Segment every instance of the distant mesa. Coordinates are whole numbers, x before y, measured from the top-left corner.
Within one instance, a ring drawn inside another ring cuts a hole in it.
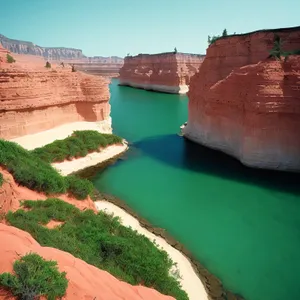
[[[74,64],[77,69],[84,72],[96,75],[118,76],[119,70],[122,67],[124,60],[123,58],[115,56],[108,57],[96,56],[92,57],[88,57],[83,54],[81,49],[68,48],[62,47],[42,47],[30,42],[12,39],[10,39],[0,34],[0,44],[6,49],[13,53],[31,55],[40,56],[49,61],[59,62],[70,63]]]
[[[177,52],[177,48],[175,52],[171,52],[156,54],[140,54],[136,56],[129,56],[125,57],[123,66],[120,70],[120,85],[130,86],[132,87],[161,92],[177,94],[185,94],[188,90],[190,79],[198,70],[204,59],[205,55],[182,53]]]

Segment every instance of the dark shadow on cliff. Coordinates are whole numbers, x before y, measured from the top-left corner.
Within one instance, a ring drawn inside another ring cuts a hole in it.
[[[147,155],[152,157],[165,163],[181,169],[188,169],[195,172],[204,173],[250,184],[262,186],[274,190],[274,189],[298,195],[300,195],[300,174],[268,170],[250,168],[243,165],[236,159],[221,152],[200,145],[187,140],[177,135],[163,135],[144,139],[134,144],[134,146]]]

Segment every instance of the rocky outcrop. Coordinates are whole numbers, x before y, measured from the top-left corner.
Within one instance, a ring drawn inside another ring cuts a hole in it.
[[[136,56],[129,56],[124,59],[124,64],[120,71],[120,85],[126,85],[138,88],[142,88],[148,90],[171,93],[186,93],[190,82],[190,78],[196,73],[203,61],[204,57],[203,55],[177,53],[171,52],[173,53],[164,53],[151,55],[145,54],[140,54]]]
[[[133,286],[117,279],[107,272],[94,267],[66,252],[56,249],[48,247],[43,247],[33,239],[31,235],[14,227],[0,224],[0,237],[1,241],[0,254],[0,273],[7,272],[13,272],[12,266],[14,261],[20,259],[20,257],[31,252],[38,254],[47,260],[53,260],[57,261],[60,272],[65,271],[68,281],[68,286],[66,294],[63,299],[73,300],[88,299],[96,299],[103,300],[107,299],[124,300],[176,300],[172,297],[163,295],[153,289],[140,286]],[[0,299],[16,299],[4,290],[0,290]]]
[[[0,42],[2,46],[11,52],[19,54],[28,54],[42,56],[48,59],[79,59],[84,57],[82,50],[78,49],[59,47],[43,47],[36,45],[31,42],[10,39],[0,34]]]
[[[36,61],[34,66],[27,62],[22,62],[25,56],[14,55],[17,62],[4,68],[0,69],[0,138],[9,139],[50,129],[59,125],[79,121],[98,122],[103,121],[105,127],[110,120],[110,112],[108,80],[101,77],[84,74],[80,72],[72,72],[71,68],[54,66],[49,69],[45,69],[43,61]]]
[[[274,44],[274,34],[278,35],[282,42],[282,50],[286,52],[297,52],[300,48],[300,27],[275,30],[261,31],[219,39],[207,49],[207,55],[198,73],[191,80],[189,95],[189,115],[187,124],[183,131],[184,136],[203,145],[223,151],[238,158],[245,165],[262,168],[295,171],[300,171],[300,55],[291,55],[285,60],[280,61],[268,56]]]
[[[34,200],[32,201],[40,200],[44,200],[48,198],[47,195],[31,190],[24,186],[20,185],[16,183],[13,177],[7,170],[0,166],[0,172],[4,178],[3,183],[0,187],[0,216],[5,214],[9,211],[15,211],[21,207],[21,201],[26,200]],[[85,199],[79,201],[73,197],[67,194],[60,194],[62,195],[57,195],[60,199],[77,207],[78,209],[83,210],[90,209],[97,213],[97,210],[94,203],[89,196]],[[0,221],[1,223],[1,216]]]

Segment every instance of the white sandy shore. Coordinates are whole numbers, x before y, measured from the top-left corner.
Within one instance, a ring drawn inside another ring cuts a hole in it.
[[[66,161],[58,163],[53,163],[52,166],[54,166],[61,174],[65,176],[77,171],[79,171],[92,166],[99,164],[116,156],[127,150],[128,147],[126,142],[122,145],[113,145],[109,146],[101,151],[102,152],[94,152],[87,155],[87,156],[76,159],[70,161]]]
[[[183,288],[188,294],[190,300],[208,300],[208,296],[202,283],[194,271],[190,262],[182,253],[171,246],[162,238],[156,236],[141,226],[138,220],[133,217],[122,209],[111,203],[104,201],[97,201],[95,204],[98,210],[103,210],[110,214],[112,213],[116,216],[120,217],[124,226],[131,227],[147,237],[151,240],[155,240],[158,245],[167,252],[173,261],[175,262],[182,278],[181,283]],[[106,123],[104,124],[100,122],[76,122],[67,124],[45,131],[35,134],[25,136],[11,140],[19,144],[29,150],[46,145],[58,139],[63,139],[72,134],[73,130],[97,130],[100,132],[111,132],[111,127]],[[91,153],[84,157],[70,161],[66,161],[61,163],[54,163],[53,165],[61,174],[66,175],[85,168],[98,164],[116,156],[127,150],[128,147],[126,142],[122,145],[112,145],[102,150],[101,152]]]
[[[10,140],[17,143],[28,150],[32,150],[36,148],[41,147],[45,145],[53,142],[56,140],[64,139],[73,133],[73,131],[80,130],[96,130],[102,133],[112,133],[111,124],[111,118],[103,121],[95,122],[74,122],[55,127],[54,128],[37,133],[23,136],[16,138]]]
[[[138,220],[133,217],[124,210],[113,204],[106,201],[96,201],[95,204],[97,209],[121,218],[122,224],[135,230],[147,237],[152,241],[155,240],[158,245],[168,253],[173,262],[177,263],[177,268],[179,271],[182,278],[181,280],[182,287],[187,293],[189,297],[189,300],[208,300],[208,296],[202,282],[201,281],[196,274],[190,262],[181,252],[174,248],[170,245],[162,238],[155,235],[144,228],[140,224]]]

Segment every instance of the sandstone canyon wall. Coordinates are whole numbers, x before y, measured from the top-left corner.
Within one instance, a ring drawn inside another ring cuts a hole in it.
[[[145,54],[140,54],[136,56],[131,56],[125,57],[123,66],[120,70],[120,85],[124,85],[161,92],[174,93],[186,93],[190,82],[190,78],[196,73],[203,61],[204,56],[202,55],[179,53],[169,52],[171,53],[164,53],[151,55]]]
[[[10,139],[46,130],[63,124],[80,121],[97,122],[104,128],[110,127],[110,110],[108,80],[101,77],[84,74],[80,72],[72,72],[70,67],[63,68],[53,65],[51,69],[44,68],[45,60],[30,56],[13,54],[17,62],[12,64],[0,62],[0,138]]]
[[[274,30],[260,31],[242,35],[231,36],[218,40],[208,48],[206,57],[198,73],[191,80],[189,95],[189,115],[187,124],[183,131],[184,136],[203,145],[223,151],[238,158],[245,165],[262,168],[295,171],[300,171],[300,55],[291,55],[284,61],[277,60],[268,56],[273,46],[275,33],[281,38],[283,51],[291,51],[300,50],[300,27]]]
[[[78,49],[59,47],[43,47],[36,45],[31,42],[10,39],[0,34],[0,42],[2,46],[11,52],[19,54],[28,54],[42,56],[48,59],[61,59],[59,58],[66,59],[76,59],[83,58],[82,50]]]
[[[107,57],[98,56],[90,57],[85,56],[80,49],[69,48],[61,47],[42,47],[34,44],[34,43],[25,41],[10,39],[0,34],[0,43],[4,48],[13,53],[29,55],[41,56],[46,60],[56,63],[62,62],[67,63],[74,64],[77,70],[85,72],[89,74],[113,77],[117,77],[122,66],[124,61],[123,58],[115,56]]]

